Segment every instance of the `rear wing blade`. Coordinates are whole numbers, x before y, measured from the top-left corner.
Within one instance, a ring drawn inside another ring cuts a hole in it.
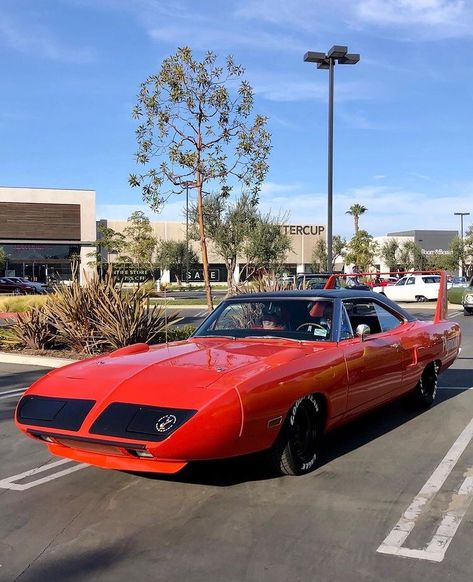
[[[434,322],[437,323],[443,320],[447,319],[448,313],[447,282],[447,276],[445,271],[417,271],[395,272],[358,273],[346,274],[332,274],[327,281],[323,289],[331,289],[335,288],[336,280],[338,278],[358,278],[362,277],[371,279],[376,276],[387,275],[395,276],[431,274],[440,275],[440,282],[434,319]]]

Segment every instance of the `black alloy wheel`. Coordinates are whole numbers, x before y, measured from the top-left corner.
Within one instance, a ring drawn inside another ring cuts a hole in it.
[[[439,365],[435,362],[433,362],[426,367],[413,392],[413,397],[414,403],[422,408],[430,408],[435,400],[437,392]]]
[[[296,401],[289,412],[280,434],[270,452],[270,461],[273,469],[280,474],[289,475],[302,475],[315,469],[318,459],[323,427],[322,416],[319,403],[314,396],[310,395]]]

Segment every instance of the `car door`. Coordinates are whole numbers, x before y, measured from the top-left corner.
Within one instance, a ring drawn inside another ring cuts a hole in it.
[[[403,277],[397,281],[394,285],[387,286],[383,288],[383,293],[388,297],[394,301],[402,301],[406,293],[405,286],[407,281],[407,277]]]
[[[11,284],[9,287],[8,282],[5,278],[0,278],[0,292],[9,292],[11,289]]]
[[[365,298],[343,301],[352,330],[356,333],[357,326],[363,323],[370,327],[371,333],[363,339],[345,334],[346,340],[341,336],[340,346],[343,350],[348,380],[347,411],[347,416],[354,416],[371,408],[381,402],[392,398],[402,391],[402,370],[403,360],[401,336],[405,323],[402,316],[392,313],[374,300]]]

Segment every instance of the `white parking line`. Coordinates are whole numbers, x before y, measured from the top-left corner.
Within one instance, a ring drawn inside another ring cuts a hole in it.
[[[7,478],[0,480],[0,488],[19,491],[23,491],[61,477],[89,466],[88,464],[78,464],[68,459],[61,459],[61,460],[46,464]],[[67,463],[74,463],[74,466],[52,473],[49,475],[23,484],[17,482],[40,473],[65,464]]]
[[[462,387],[444,386],[438,386],[438,390],[449,390],[462,391],[466,391],[473,390],[473,387]]]
[[[21,396],[25,391],[24,387],[21,389],[12,390],[4,392],[0,392],[0,400],[2,399],[6,399]]]
[[[394,555],[440,562],[444,559],[445,554],[472,500],[473,494],[473,477],[471,468],[468,472],[457,493],[453,495],[448,512],[444,516],[432,539],[424,549],[414,549],[402,547],[407,538],[414,528],[421,514],[429,508],[430,504],[443,485],[473,437],[473,418],[460,435],[393,529],[378,548],[377,552]]]

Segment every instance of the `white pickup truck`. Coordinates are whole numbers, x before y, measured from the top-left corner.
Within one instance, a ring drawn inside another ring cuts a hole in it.
[[[404,301],[406,302],[436,300],[438,296],[440,283],[440,275],[426,274],[424,275],[407,275],[403,277],[395,284],[383,287],[374,287],[373,291],[378,292],[383,294],[393,301],[400,302]]]

